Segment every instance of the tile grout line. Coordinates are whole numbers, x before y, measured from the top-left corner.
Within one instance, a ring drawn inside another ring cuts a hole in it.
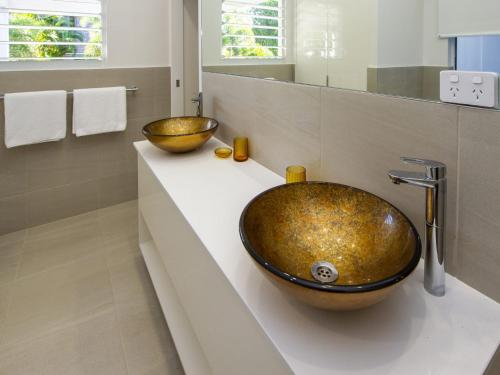
[[[111,288],[113,307],[112,306],[113,311],[113,315],[116,323],[119,335],[121,353],[124,361],[127,372],[127,374],[131,374],[130,370],[129,361],[126,354],[125,346],[122,331],[118,314],[116,306],[116,302],[115,289],[112,282],[111,273],[109,265],[108,257],[106,255],[105,260],[105,264],[109,283]],[[101,218],[98,214],[99,222],[99,227],[102,233],[103,233],[101,225],[102,225]],[[105,246],[103,243],[103,247]]]
[[[49,273],[75,263],[82,260],[86,260],[90,258],[99,256],[98,253],[88,255],[78,259],[71,260],[62,264],[51,267],[38,272],[33,273],[24,277],[18,278],[19,271],[25,251],[25,247],[28,235],[28,229],[23,229],[24,233],[22,241],[20,258],[19,262],[16,266],[16,272],[14,280],[8,283],[9,285],[8,298],[9,300],[6,311],[6,318],[10,315],[10,310],[12,302],[12,288],[15,283],[19,281],[23,281],[33,277],[39,276],[45,273]],[[10,345],[17,345],[30,343],[42,338],[47,337],[59,331],[81,324],[101,315],[107,313],[106,309],[100,313],[91,314],[71,322],[55,327],[48,328],[47,331],[40,333],[34,337],[5,343],[0,340],[0,348],[9,346]],[[104,246],[104,235],[101,227],[101,223],[98,216],[97,209],[96,212],[96,219],[99,229],[98,235],[101,237],[101,245]],[[1,329],[6,327],[6,320],[5,318],[0,330]],[[108,280],[109,278],[109,270],[106,263],[106,270],[108,273]],[[59,220],[55,222],[71,218],[71,217]],[[114,313],[114,299],[112,307]],[[72,217],[80,216],[79,214]],[[42,226],[47,224],[42,224]],[[112,286],[110,282],[110,287]]]
[[[58,264],[48,268],[38,271],[32,273],[21,277],[18,277],[18,269],[16,272],[16,277],[14,281],[13,282],[23,281],[33,277],[39,276],[45,273],[51,272],[62,268],[68,266],[72,265],[79,262],[80,261],[86,260],[92,257],[96,257],[100,254],[96,253],[91,253],[81,257],[82,258],[74,259],[70,260],[64,263]],[[18,268],[20,268],[22,260],[22,258],[21,257],[21,262],[19,263]]]
[[[46,331],[25,339],[15,340],[10,342],[4,343],[0,343],[0,351],[11,346],[27,345],[28,344],[54,335],[63,330],[71,328],[87,322],[91,320],[111,312],[111,310],[104,310],[104,311],[84,317],[80,319],[47,329]]]

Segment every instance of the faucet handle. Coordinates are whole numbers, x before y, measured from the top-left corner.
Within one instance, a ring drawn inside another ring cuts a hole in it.
[[[446,177],[446,172],[447,168],[445,164],[438,161],[423,159],[419,158],[405,157],[401,157],[401,161],[407,164],[414,164],[424,166],[426,169],[426,176],[436,180],[441,179]]]

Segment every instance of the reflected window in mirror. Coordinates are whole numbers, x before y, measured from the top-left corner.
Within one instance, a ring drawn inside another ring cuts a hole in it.
[[[457,37],[457,69],[464,71],[473,71],[496,72],[500,73],[500,35],[490,35],[486,36],[477,36]]]
[[[221,16],[222,22],[222,45],[221,54],[223,59],[282,59],[285,54],[285,24],[284,20],[285,4],[284,0],[223,0]]]
[[[500,24],[498,20],[500,0],[482,0],[478,2],[467,0],[216,0],[202,0],[202,63],[204,72],[227,74],[370,92],[380,94],[436,101],[440,100],[440,72],[458,69],[500,72]],[[480,35],[499,35],[490,37],[480,37]]]

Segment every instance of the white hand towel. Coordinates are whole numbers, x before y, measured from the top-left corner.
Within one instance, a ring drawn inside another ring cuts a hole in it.
[[[126,87],[113,87],[111,88],[79,89],[74,91],[73,118],[73,133],[78,137],[102,133],[124,131],[127,124],[126,91]]]
[[[60,140],[66,137],[66,104],[67,93],[64,91],[45,91],[43,92],[33,92],[5,94],[5,145],[8,148],[24,145]]]

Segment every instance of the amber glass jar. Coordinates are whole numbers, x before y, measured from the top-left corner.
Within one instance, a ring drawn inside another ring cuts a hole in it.
[[[286,180],[287,184],[291,183],[304,182],[306,181],[306,168],[302,166],[288,166],[286,170]]]
[[[248,138],[244,137],[236,137],[235,139],[234,137],[233,157],[235,161],[242,162],[247,161],[249,156],[248,153]]]

